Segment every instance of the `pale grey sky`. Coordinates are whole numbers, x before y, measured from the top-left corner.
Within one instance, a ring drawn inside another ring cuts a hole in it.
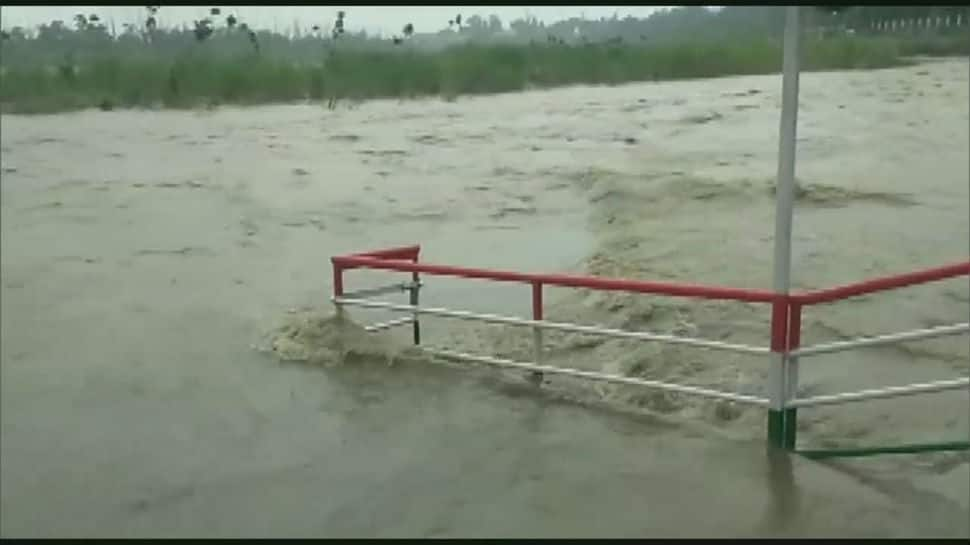
[[[626,16],[645,17],[660,6],[416,6],[412,7],[394,6],[330,6],[322,7],[300,6],[162,6],[158,16],[162,25],[178,25],[207,15],[210,7],[220,7],[224,13],[234,12],[252,27],[282,30],[292,28],[294,21],[299,21],[305,29],[317,23],[329,29],[339,9],[347,12],[346,26],[349,32],[365,28],[369,33],[380,31],[387,35],[398,33],[406,23],[413,23],[418,32],[435,31],[447,26],[447,21],[459,13],[466,19],[475,14],[485,17],[491,14],[497,14],[505,24],[528,14],[548,23],[576,16],[584,16],[591,19],[610,17],[616,12],[620,18]],[[113,19],[118,28],[125,22],[142,22],[145,17],[144,7],[128,6],[9,6],[0,8],[0,26],[8,29],[14,26],[32,27],[58,18],[69,23],[76,13],[95,13],[108,23]]]

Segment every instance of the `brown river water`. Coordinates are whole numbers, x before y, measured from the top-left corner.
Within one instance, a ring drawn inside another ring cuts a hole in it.
[[[3,537],[292,536],[970,536],[970,457],[965,453],[926,454],[819,463],[766,451],[764,411],[635,388],[553,381],[537,391],[514,373],[434,362],[414,356],[389,366],[379,353],[400,349],[407,330],[365,338],[355,326],[343,331],[330,320],[331,255],[420,242],[424,262],[542,272],[565,272],[770,289],[780,82],[778,75],[543,91],[443,101],[377,101],[327,110],[315,104],[184,112],[118,111],[1,118],[0,533]],[[803,74],[792,273],[795,289],[824,287],[965,260],[970,252],[970,207],[968,62],[958,58],[894,70]],[[769,343],[767,307],[550,288],[546,318],[762,345]],[[576,335],[548,334],[552,364],[764,395],[768,358]],[[867,446],[970,437],[970,392],[961,391],[801,410],[800,446]],[[966,335],[821,356],[802,361],[800,392],[812,395],[967,376],[970,349]],[[970,284],[963,278],[811,308],[804,317],[804,345],[961,322],[970,314]],[[523,286],[427,277],[422,304],[529,317],[529,290]],[[424,340],[437,346],[529,360],[530,331],[423,318]],[[304,365],[280,361],[279,327],[287,323],[320,328],[301,340],[325,343],[339,333],[364,355],[342,365]],[[350,272],[349,289],[393,280],[388,273]],[[350,311],[355,323],[387,318],[379,312]]]

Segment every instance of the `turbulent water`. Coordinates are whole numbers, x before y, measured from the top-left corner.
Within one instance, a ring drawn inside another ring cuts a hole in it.
[[[172,475],[209,483],[213,464],[222,468],[221,481],[249,483],[271,459],[286,467],[308,467],[305,452],[332,452],[333,427],[386,449],[396,433],[367,415],[375,394],[391,419],[428,399],[463,422],[415,432],[476,443],[499,431],[470,434],[471,422],[493,422],[504,402],[456,385],[471,400],[440,392],[459,379],[430,375],[440,366],[406,345],[406,331],[369,336],[357,324],[389,317],[379,312],[350,311],[352,322],[331,317],[329,256],[347,252],[421,242],[423,261],[530,271],[565,272],[770,289],[780,82],[777,75],[599,88],[582,87],[467,99],[366,103],[333,111],[306,105],[190,112],[93,112],[37,117],[4,116],[2,126],[2,450],[4,534],[140,535],[169,532],[252,535],[227,506],[217,522],[173,523],[223,485],[171,484]],[[792,281],[796,289],[819,288],[968,259],[970,240],[967,63],[957,59],[886,71],[806,74],[802,79]],[[545,318],[766,346],[769,314],[765,306],[549,288]],[[763,395],[768,359],[682,347],[548,332],[549,363]],[[967,391],[801,410],[801,446],[856,446],[967,438],[970,432]],[[970,459],[964,454],[934,454],[839,463],[840,478],[858,481],[890,497],[922,506],[913,516],[874,515],[872,529],[894,519],[892,535],[966,534]],[[803,319],[803,345],[967,321],[970,287],[964,278],[810,308]],[[809,358],[802,363],[800,392],[809,395],[966,376],[970,353],[965,336]],[[550,379],[544,387],[593,406],[645,413],[684,428],[709,430],[704,443],[757,441],[764,433],[764,411],[635,388]],[[426,277],[421,304],[529,317],[530,297],[526,286]],[[523,360],[532,358],[529,330],[423,318],[425,343]],[[536,516],[502,532],[464,520],[382,526],[408,535],[560,535],[570,523]],[[272,510],[275,522],[299,520],[295,533],[375,535],[375,521],[352,523],[338,501],[323,527]],[[630,527],[625,519],[603,534],[690,534],[686,526]],[[576,429],[542,432],[550,452],[565,432],[607,443],[587,418]],[[348,272],[348,289],[394,280],[390,273]],[[85,493],[111,497],[124,514],[80,502]],[[816,535],[845,530],[813,525],[811,511],[792,532]],[[346,362],[378,362],[380,371],[348,371]],[[265,353],[285,362],[307,361],[323,368],[268,363]],[[618,447],[597,452],[602,461],[627,455]],[[725,523],[722,535],[760,535]],[[295,502],[314,497],[314,491],[296,486]],[[528,434],[493,438],[521,445]],[[328,464],[368,455],[330,455]],[[128,480],[111,477],[112,467],[125,468]],[[573,460],[572,476],[592,470]],[[700,460],[710,478],[717,460]],[[48,496],[55,486],[80,492]],[[85,523],[62,514],[84,510]],[[136,519],[150,509],[156,523]],[[513,396],[544,396],[527,388]],[[328,486],[344,482],[337,469]],[[716,524],[697,531],[719,534]]]

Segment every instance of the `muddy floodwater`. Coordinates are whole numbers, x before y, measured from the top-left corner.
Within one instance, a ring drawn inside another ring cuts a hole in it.
[[[970,458],[966,452],[894,456],[819,463],[766,451],[763,410],[634,388],[551,380],[537,390],[515,373],[408,358],[356,357],[334,366],[282,358],[279,340],[287,322],[330,326],[331,255],[420,242],[422,261],[541,272],[565,272],[769,289],[781,76],[760,76],[594,88],[581,87],[444,101],[376,101],[329,110],[313,104],[187,112],[118,111],[2,118],[0,341],[0,534],[5,537],[242,536],[969,536]],[[960,58],[883,71],[803,74],[792,273],[795,289],[819,288],[966,260],[970,254],[968,64]],[[549,288],[545,318],[767,346],[769,309],[763,306]],[[768,358],[552,332],[546,336],[550,364],[764,395]],[[953,392],[801,410],[800,447],[877,446],[970,438],[970,391]],[[970,311],[970,285],[965,277],[811,308],[802,320],[804,345],[965,322]],[[801,362],[799,395],[815,395],[967,376],[970,343],[965,335],[807,358]],[[529,317],[528,287],[425,276],[422,304]],[[421,322],[426,344],[523,360],[531,359],[530,331],[429,318]],[[405,344],[406,329],[379,335],[368,345],[353,324],[354,340],[374,350]],[[391,274],[355,271],[346,277],[350,289],[401,279]],[[385,313],[349,310],[356,324],[389,317]]]

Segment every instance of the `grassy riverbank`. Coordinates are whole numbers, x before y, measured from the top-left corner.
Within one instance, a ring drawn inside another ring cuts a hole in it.
[[[781,69],[781,43],[776,40],[767,38],[742,41],[684,43],[658,46],[621,44],[557,45],[463,45],[436,52],[418,52],[405,47],[394,50],[321,52],[320,63],[301,63],[241,51],[237,56],[213,55],[202,43],[171,58],[128,58],[118,53],[94,55],[62,66],[4,67],[0,74],[0,105],[6,113],[43,113],[88,108],[174,107],[179,108],[218,104],[252,104],[309,100],[327,102],[333,99],[409,98],[440,95],[448,100],[461,95],[513,92],[525,89],[579,84],[612,85],[630,82],[774,73]],[[804,69],[809,70],[873,69],[905,65],[907,56],[967,54],[970,43],[968,37],[938,37],[931,39],[849,36],[805,42]]]

